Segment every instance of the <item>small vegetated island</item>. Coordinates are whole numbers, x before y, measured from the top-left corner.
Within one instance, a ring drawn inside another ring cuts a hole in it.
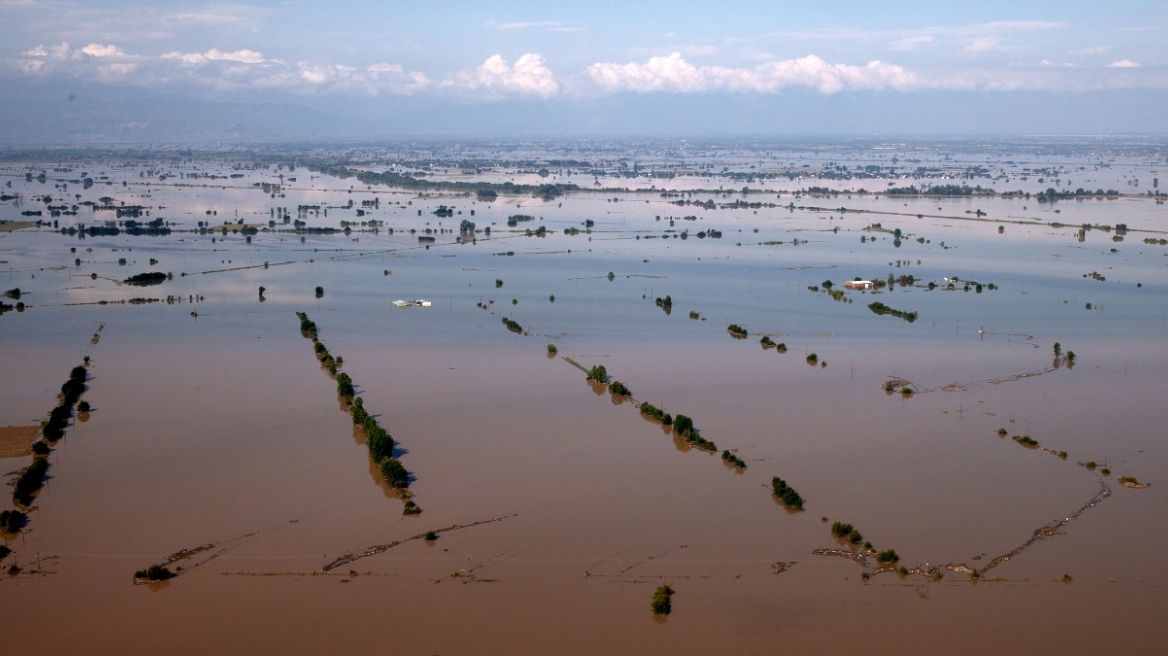
[[[721,455],[723,461],[739,470],[744,470],[747,468],[747,464],[738,456],[733,452],[729,450],[724,450]]]
[[[910,323],[914,322],[918,316],[917,311],[907,311],[897,310],[877,301],[869,304],[868,307],[873,313],[880,315],[892,315],[903,319]]]
[[[329,373],[336,378],[338,395],[348,406],[353,423],[360,428],[365,436],[370,456],[388,485],[395,490],[404,502],[403,515],[416,515],[422,512],[413,499],[408,489],[409,474],[400,461],[392,455],[395,444],[391,436],[364,407],[363,399],[355,396],[355,389],[351,377],[345,372],[338,373],[337,368],[343,359],[333,357],[318,337],[318,327],[302,312],[297,312],[302,334],[313,341],[316,356]]]
[[[139,286],[146,286],[157,285],[167,280],[167,274],[159,272],[149,272],[147,273],[142,273],[131,276],[125,279],[123,283]]]
[[[1141,483],[1135,476],[1128,476],[1119,476],[1117,480],[1122,486],[1134,489],[1143,489],[1149,487],[1149,484]]]
[[[727,329],[731,336],[738,339],[744,339],[749,335],[745,328],[742,327],[737,324],[730,324]]]
[[[523,334],[523,330],[522,326],[518,323],[508,318],[502,318],[502,323],[506,326],[508,330],[517,334]]]
[[[1016,435],[1012,437],[1014,441],[1025,447],[1030,448],[1036,448],[1039,446],[1039,442],[1038,442],[1027,435],[1020,436]]]
[[[772,479],[772,488],[774,496],[787,506],[795,510],[803,510],[804,501],[797,491],[790,487],[787,482],[775,475]]]

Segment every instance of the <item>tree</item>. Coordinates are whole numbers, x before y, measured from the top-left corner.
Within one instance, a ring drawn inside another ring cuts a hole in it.
[[[354,396],[355,392],[351,378],[345,373],[341,373],[337,375],[337,385],[338,393],[342,398],[350,399]]]
[[[396,459],[391,457],[384,460],[381,465],[381,472],[387,483],[392,487],[400,489],[408,487],[408,474],[402,464]]]
[[[1054,355],[1058,358],[1061,354],[1061,345],[1059,342],[1055,342],[1053,346]]]
[[[658,587],[654,593],[651,604],[651,608],[655,614],[664,615],[669,615],[671,612],[671,598],[675,592],[669,585],[663,585]]]
[[[587,380],[593,381],[599,383],[604,384],[608,382],[608,375],[606,369],[603,365],[596,365],[587,373]]]

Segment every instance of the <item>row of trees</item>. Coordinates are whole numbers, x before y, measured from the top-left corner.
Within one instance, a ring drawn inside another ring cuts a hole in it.
[[[416,505],[408,491],[409,474],[400,461],[393,456],[395,443],[392,437],[364,407],[363,399],[356,396],[355,384],[347,373],[337,371],[337,367],[343,364],[343,358],[334,358],[319,339],[316,325],[302,311],[296,314],[301,322],[301,332],[307,338],[312,339],[316,356],[336,380],[338,396],[348,405],[353,424],[360,427],[365,437],[370,456],[389,486],[399,491],[405,503],[402,514],[412,515],[421,513],[421,509]]]

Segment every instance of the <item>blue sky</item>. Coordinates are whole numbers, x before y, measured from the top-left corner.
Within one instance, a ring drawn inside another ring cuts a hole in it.
[[[391,2],[73,2],[61,0],[0,0],[0,20],[5,36],[0,46],[0,77],[30,81],[78,81],[112,87],[135,86],[205,99],[290,100],[331,107],[350,102],[400,107],[438,101],[468,104],[563,101],[598,103],[626,99],[702,97],[703,102],[810,95],[865,95],[895,103],[908,96],[927,103],[932,96],[1050,93],[1074,101],[1112,91],[1122,91],[1136,102],[1159,102],[1168,86],[1168,0],[1116,2],[733,2]]]

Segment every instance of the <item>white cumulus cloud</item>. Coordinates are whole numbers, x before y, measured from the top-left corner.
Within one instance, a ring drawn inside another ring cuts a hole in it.
[[[1129,59],[1124,59],[1112,63],[1108,65],[1111,68],[1138,68],[1142,65]]]
[[[250,64],[261,64],[267,61],[260,52],[247,49],[226,52],[213,48],[204,53],[188,53],[172,52],[162,55],[162,59],[177,59],[188,65],[196,66],[205,64],[211,61],[220,61]]]
[[[93,57],[127,57],[126,53],[114,45],[106,45],[91,43],[81,49],[80,52]]]
[[[719,66],[695,66],[684,60],[679,52],[670,55],[650,58],[647,63],[597,63],[588,67],[587,71],[593,82],[605,91],[660,92],[707,92],[720,91],[773,93],[790,86],[812,87],[823,93],[833,93],[848,89],[908,89],[916,86],[918,82],[916,74],[900,66],[875,60],[863,66],[829,63],[813,55],[796,59],[768,62],[753,68],[734,68]]]
[[[265,60],[261,53],[251,50],[244,49],[231,52],[224,52],[213,48],[204,55],[210,60],[215,60],[230,61],[242,63],[253,64],[263,63]]]
[[[546,65],[540,55],[532,53],[523,54],[512,66],[500,55],[496,54],[488,58],[475,71],[459,73],[454,79],[442,83],[443,87],[462,87],[467,89],[550,97],[559,93],[559,85],[553,73]]]

